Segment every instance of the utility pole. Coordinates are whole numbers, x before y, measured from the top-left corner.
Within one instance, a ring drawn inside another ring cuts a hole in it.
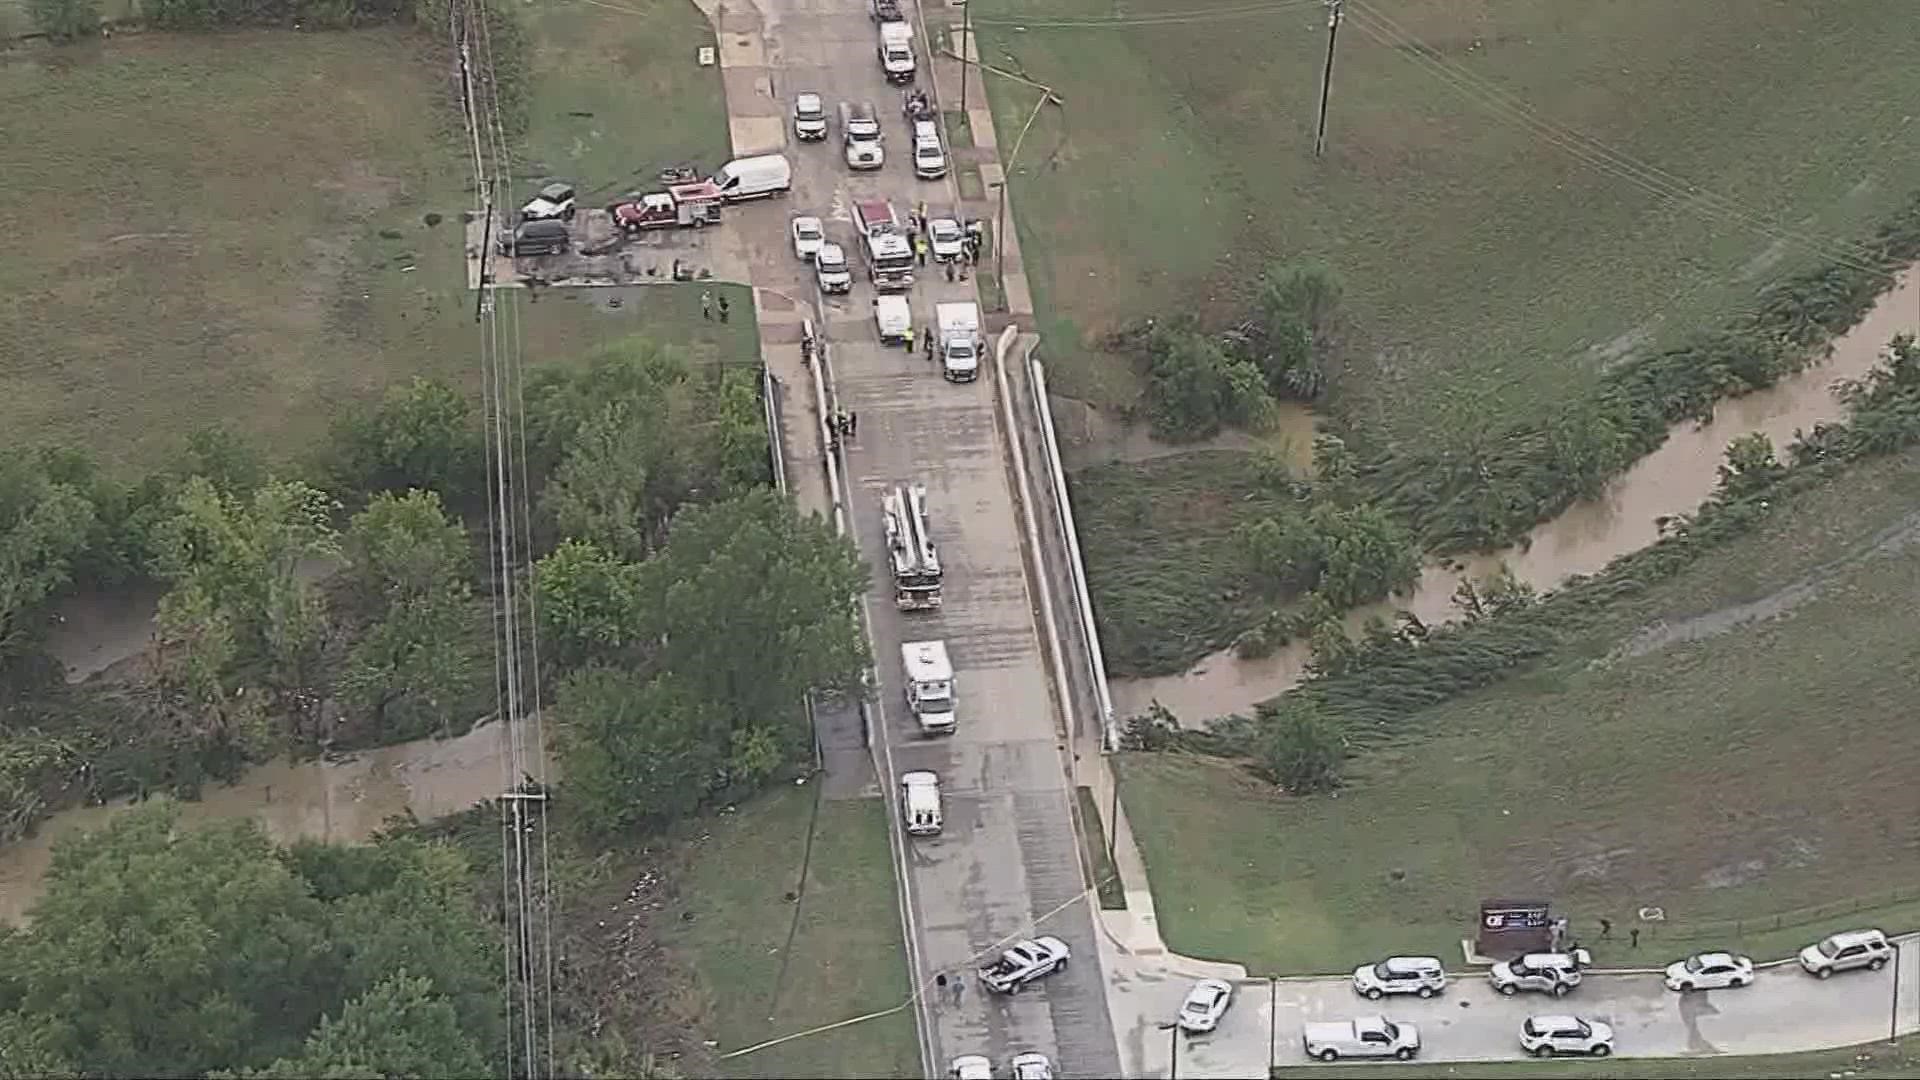
[[[967,117],[970,58],[972,51],[972,39],[970,29],[971,2],[963,4],[963,20],[960,32],[958,53],[962,69],[961,76],[960,104],[963,120]]]
[[[1342,0],[1326,0],[1328,11],[1328,35],[1319,106],[1314,153],[1316,158],[1322,156],[1325,143],[1328,109],[1338,27],[1342,20]]]

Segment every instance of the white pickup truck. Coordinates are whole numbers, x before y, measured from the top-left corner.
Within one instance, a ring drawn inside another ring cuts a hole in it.
[[[1391,1022],[1380,1015],[1335,1022],[1308,1022],[1303,1025],[1303,1042],[1308,1057],[1330,1063],[1343,1057],[1360,1058],[1393,1058],[1404,1061],[1414,1058],[1420,1047],[1419,1032],[1413,1024]]]

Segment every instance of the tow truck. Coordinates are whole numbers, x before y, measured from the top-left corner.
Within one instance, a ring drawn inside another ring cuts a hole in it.
[[[648,193],[609,206],[609,212],[616,224],[630,235],[649,230],[687,227],[699,228],[721,221],[723,199],[719,189],[711,180],[669,185],[666,191]]]

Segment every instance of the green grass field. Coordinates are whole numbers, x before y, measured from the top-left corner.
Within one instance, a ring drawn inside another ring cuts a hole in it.
[[[15,243],[0,267],[0,371],[12,389],[0,406],[0,425],[18,445],[55,440],[88,447],[116,466],[144,465],[172,452],[186,430],[223,419],[266,437],[283,454],[322,433],[335,405],[416,373],[478,386],[477,333],[462,264],[459,214],[472,203],[431,39],[405,30],[381,29],[341,33],[144,34],[62,49],[27,49],[0,57],[0,165],[10,183],[0,222]],[[691,4],[592,5],[575,1],[527,9],[536,53],[526,170],[575,178],[584,192],[683,159],[712,163],[727,152],[719,74],[691,61],[712,33]],[[663,287],[616,307],[547,293],[538,304],[519,303],[527,363],[563,362],[604,341],[641,328],[718,360],[756,356],[751,319],[720,327],[697,319],[697,289]]]
[[[1729,199],[1750,219],[1823,239],[1856,237],[1912,190],[1920,143],[1901,134],[1920,76],[1908,49],[1909,10],[1885,0],[1846,0],[1816,7],[1787,0],[1713,0],[1677,6],[1650,0],[1574,5],[1507,0],[1375,0],[1351,5],[1339,42],[1326,157],[1311,154],[1326,22],[1321,4],[1217,5],[1190,0],[1143,9],[1091,0],[986,0],[971,12],[983,61],[1053,87],[1066,105],[1041,112],[1015,165],[1014,202],[1058,392],[1111,405],[1132,401],[1139,385],[1122,362],[1086,346],[1131,317],[1190,309],[1223,312],[1270,259],[1323,258],[1344,278],[1351,326],[1328,407],[1370,440],[1419,442],[1451,421],[1453,392],[1487,394],[1495,411],[1532,413],[1582,390],[1610,360],[1722,320],[1774,277],[1806,265],[1816,256],[1720,213]],[[1005,78],[986,77],[1004,154],[1032,108],[1036,91]],[[1613,152],[1664,171],[1588,166],[1564,150],[1566,128],[1589,134]],[[1489,112],[1482,103],[1503,92],[1534,110],[1551,132]],[[1645,189],[1669,174],[1699,186],[1702,197],[1675,199]],[[1380,18],[1440,53],[1437,75]],[[1057,24],[1118,16],[1151,23],[1091,28]]]
[[[1920,452],[1869,465],[1793,500],[1768,527],[1707,555],[1673,581],[1622,603],[1596,628],[1533,669],[1488,690],[1405,719],[1402,737],[1352,760],[1348,787],[1333,798],[1289,799],[1233,766],[1197,757],[1129,756],[1122,793],[1152,875],[1161,926],[1172,949],[1244,962],[1256,971],[1341,971],[1361,956],[1407,949],[1451,955],[1483,896],[1546,895],[1594,942],[1597,917],[1613,920],[1616,940],[1596,950],[1607,964],[1660,959],[1715,943],[1776,956],[1841,924],[1885,922],[1889,930],[1920,927],[1920,878],[1913,873],[1911,777],[1920,766],[1920,730],[1909,721],[1915,676],[1911,599],[1920,588],[1920,544],[1901,546],[1920,526]],[[1639,906],[1662,906],[1668,923],[1647,930],[1636,955],[1620,940]],[[1775,617],[1736,625],[1729,614],[1743,610]]]
[[[909,985],[890,859],[884,806],[873,800],[823,802],[805,882],[800,875],[814,793],[812,788],[791,788],[760,798],[710,822],[678,881],[680,911],[660,921],[664,942],[689,962],[705,983],[709,1013],[706,1037],[718,1041],[717,1054],[900,1005],[907,999]],[[746,1077],[881,1077],[914,1075],[919,1068],[913,1013],[906,1010],[719,1062],[726,1075]],[[796,903],[798,893],[799,921],[790,942]]]
[[[1381,1078],[1385,1080],[1427,1080],[1446,1077],[1541,1080],[1576,1076],[1607,1080],[1804,1080],[1815,1077],[1856,1077],[1911,1078],[1920,1076],[1920,1039],[1906,1037],[1896,1044],[1878,1043],[1836,1050],[1757,1057],[1706,1057],[1690,1059],[1615,1059],[1603,1061],[1533,1061],[1516,1063],[1430,1064],[1383,1064],[1286,1067],[1272,1069],[1273,1080],[1289,1080],[1311,1076],[1339,1078]]]

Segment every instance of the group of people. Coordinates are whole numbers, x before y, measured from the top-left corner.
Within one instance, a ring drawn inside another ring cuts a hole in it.
[[[966,280],[966,267],[977,267],[983,246],[984,226],[979,220],[967,220],[963,226],[964,232],[962,252],[958,256],[937,260],[944,263],[948,281]],[[918,265],[926,267],[930,253],[926,205],[923,200],[909,214],[907,238],[914,251]]]

